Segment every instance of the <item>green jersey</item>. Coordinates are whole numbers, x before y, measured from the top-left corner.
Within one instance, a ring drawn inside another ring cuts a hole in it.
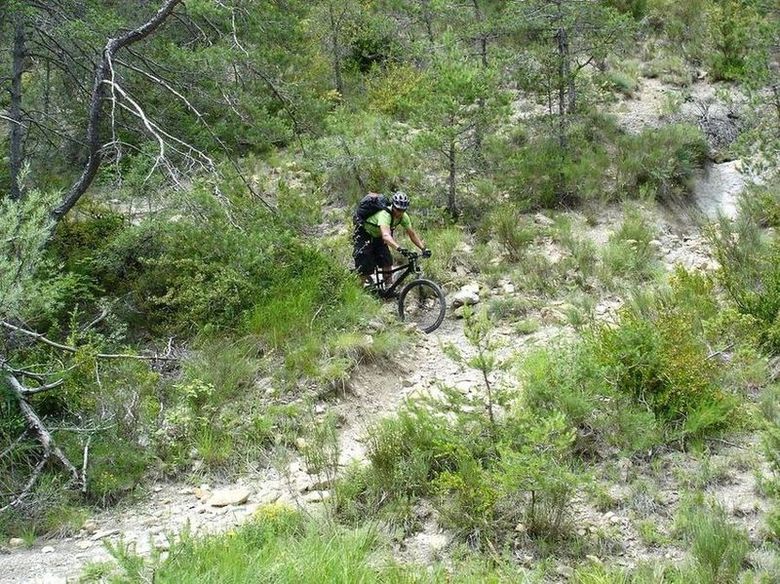
[[[411,220],[406,212],[403,213],[400,220],[393,222],[391,213],[385,210],[381,210],[376,213],[368,217],[364,222],[363,227],[370,236],[376,238],[381,238],[381,233],[380,226],[387,226],[393,229],[400,224],[406,230],[411,229]]]

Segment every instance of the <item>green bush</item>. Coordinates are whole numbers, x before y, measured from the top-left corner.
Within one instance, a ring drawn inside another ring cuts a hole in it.
[[[570,426],[578,431],[574,450],[582,455],[593,455],[607,446],[617,447],[630,452],[665,441],[694,439],[718,431],[737,422],[736,410],[740,399],[722,386],[723,366],[711,358],[703,323],[719,314],[713,299],[711,284],[706,278],[679,271],[672,280],[668,290],[637,298],[625,305],[615,323],[598,325],[587,331],[582,340],[566,347],[540,351],[529,355],[523,363],[524,401],[531,410],[545,414],[558,410],[564,413]]]
[[[780,227],[780,175],[776,175],[764,184],[758,185],[751,185],[743,192],[738,201],[740,216],[761,227],[767,227],[776,228]]]
[[[774,354],[780,352],[780,241],[767,239],[757,226],[748,219],[739,219],[733,223],[724,218],[709,233],[709,239],[712,245],[714,254],[720,265],[717,275],[719,281],[740,313],[754,318],[758,327],[758,335],[765,349]]]
[[[777,18],[762,3],[751,0],[730,0],[713,4],[709,11],[710,29],[713,49],[707,56],[707,63],[715,80],[740,81],[751,83],[759,83],[767,74],[766,65],[773,37],[773,25],[776,32]]]
[[[655,250],[650,243],[656,235],[638,208],[629,207],[626,212],[623,221],[617,230],[611,234],[602,255],[603,277],[610,285],[617,283],[624,285],[629,282],[639,282],[651,279],[658,272],[658,262],[655,256]]]
[[[144,476],[150,461],[150,453],[148,449],[115,435],[108,434],[99,436],[97,440],[93,440],[89,452],[89,462],[87,478],[87,495],[93,501],[102,505],[111,505],[131,492]]]
[[[625,135],[616,144],[616,178],[615,189],[617,196],[633,199],[641,193],[649,193],[658,201],[669,201],[679,197],[686,197],[690,191],[690,184],[695,168],[701,168],[707,159],[708,151],[706,139],[700,130],[694,126],[676,124],[657,129],[647,129],[636,135]]]
[[[23,538],[31,545],[37,537],[71,537],[78,533],[89,514],[73,492],[67,490],[59,477],[44,473],[40,478],[33,492],[17,506],[0,513],[0,537],[5,538],[16,537]],[[5,474],[4,480],[12,479],[10,475]]]
[[[578,481],[571,467],[571,446],[574,436],[559,413],[533,418],[519,411],[503,418],[488,416],[484,399],[466,397],[455,390],[445,389],[446,401],[426,400],[410,403],[394,418],[382,421],[369,432],[368,451],[370,469],[354,469],[336,489],[337,513],[352,523],[366,514],[384,516],[410,530],[414,521],[410,511],[413,500],[422,497],[432,498],[443,523],[465,540],[480,546],[496,545],[513,533],[518,522],[526,524],[529,535],[554,538],[567,530],[569,502]],[[507,396],[493,388],[494,408],[504,407]]]
[[[584,201],[603,199],[606,176],[605,170],[611,165],[608,154],[603,144],[586,134],[584,123],[605,124],[601,119],[589,119],[571,130],[569,147],[561,149],[559,141],[547,134],[534,138],[525,146],[508,156],[503,163],[507,168],[496,178],[499,188],[508,192],[512,200],[522,209],[554,208],[575,206]]]
[[[604,75],[604,86],[611,91],[622,94],[627,97],[633,97],[638,89],[639,85],[636,72],[631,71],[615,70],[609,69]]]
[[[537,236],[537,230],[530,218],[521,214],[518,208],[511,206],[499,206],[491,212],[487,222],[491,227],[482,229],[489,231],[490,238],[498,243],[508,255],[510,259],[516,261],[522,258]]]
[[[591,340],[599,362],[606,368],[616,387],[631,396],[639,403],[643,403],[664,420],[675,421],[686,418],[708,403],[725,403],[729,401],[718,386],[718,366],[708,356],[708,346],[693,331],[690,315],[681,310],[673,311],[667,307],[662,312],[647,316],[626,311],[621,314],[617,327],[603,327]],[[715,421],[716,425],[725,422],[725,417]]]
[[[767,526],[771,537],[776,541],[780,541],[780,405],[780,385],[774,384],[766,389],[762,400],[761,407],[764,418],[764,430],[762,436],[762,441],[765,455],[769,463],[772,475],[769,481],[769,491],[773,501],[773,507],[767,515]]]
[[[725,583],[737,581],[750,546],[747,535],[743,530],[728,522],[725,512],[720,506],[700,505],[690,502],[683,506],[675,520],[675,534],[689,545],[693,560],[688,572],[690,581],[712,583]]]

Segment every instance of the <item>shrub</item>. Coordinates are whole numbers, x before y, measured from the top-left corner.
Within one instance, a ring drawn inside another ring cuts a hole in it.
[[[738,203],[740,216],[760,227],[780,227],[780,175],[776,175],[765,184],[759,185],[750,185],[739,198]]]
[[[641,70],[643,76],[653,79],[658,78],[661,82],[682,88],[686,88],[692,84],[693,80],[693,72],[690,65],[686,63],[682,56],[663,51],[655,55],[649,60],[642,63]]]
[[[780,385],[771,385],[766,389],[762,400],[761,407],[764,418],[764,429],[762,440],[765,455],[769,463],[773,476],[770,481],[769,490],[774,502],[774,507],[767,515],[767,526],[771,537],[776,541],[780,541],[780,404]]]
[[[569,148],[562,150],[558,140],[548,136],[536,137],[506,161],[508,168],[497,179],[498,188],[508,191],[513,201],[522,209],[571,207],[588,200],[599,200],[603,198],[603,188],[606,176],[604,171],[610,167],[607,151],[594,137],[578,134],[585,131],[581,125],[572,129]],[[604,121],[590,119],[586,121],[596,124]]]
[[[700,129],[691,125],[676,124],[657,129],[647,129],[637,135],[626,135],[616,143],[616,195],[635,199],[640,192],[650,192],[658,201],[670,201],[687,196],[690,191],[689,183],[696,168],[702,167],[708,156],[708,148],[706,140]]]
[[[730,0],[723,2],[713,3],[709,11],[709,19],[712,44],[712,49],[707,56],[707,62],[715,80],[723,80],[757,82],[766,75],[767,55],[773,39],[772,27],[778,22],[760,3],[749,0]]]
[[[766,239],[756,226],[748,220],[741,219],[734,223],[724,218],[709,231],[709,239],[712,245],[714,254],[720,265],[720,269],[716,275],[740,313],[753,317],[759,326],[759,337],[765,348],[771,352],[776,353],[780,351],[780,243]]]
[[[475,262],[468,252],[468,248],[465,244],[466,236],[461,230],[455,227],[448,227],[441,229],[432,229],[424,234],[426,243],[433,253],[432,257],[423,265],[427,276],[444,285],[458,279],[457,270],[472,271],[476,268]]]
[[[513,206],[498,206],[491,212],[487,222],[490,227],[482,229],[489,232],[490,239],[495,240],[504,250],[511,260],[518,260],[524,256],[528,248],[533,242],[537,235],[537,231],[532,220],[528,217],[520,214],[520,210]]]
[[[604,271],[604,279],[611,284],[619,282],[624,284],[628,281],[641,281],[650,279],[657,272],[658,264],[651,242],[655,234],[638,208],[629,207],[626,212],[622,223],[617,230],[610,235],[607,245],[604,249],[602,259]]]
[[[636,73],[627,71],[609,69],[604,76],[604,86],[611,91],[622,94],[627,97],[633,97],[639,86]]]
[[[607,372],[595,357],[592,348],[585,343],[574,343],[532,353],[524,359],[520,376],[524,387],[523,400],[528,409],[540,416],[547,416],[557,411],[562,412],[570,428],[576,430],[573,452],[581,457],[588,458],[597,455],[605,448],[619,448],[631,452],[656,443],[660,440],[660,433],[654,416],[636,408],[627,396],[617,391],[613,384],[604,384]]]
[[[699,408],[708,403],[720,403],[729,411],[733,406],[717,385],[718,367],[708,356],[708,348],[696,335],[692,327],[690,315],[680,310],[674,311],[667,308],[664,312],[647,316],[624,310],[616,327],[603,327],[591,340],[598,359],[606,368],[617,389],[630,395],[639,403],[647,404],[652,411],[666,421],[678,421],[691,415]],[[714,420],[716,427],[728,418],[723,417]]]
[[[93,441],[89,451],[89,462],[87,480],[87,495],[94,501],[102,505],[109,505],[113,504],[133,490],[143,477],[150,461],[150,452],[146,448],[115,435],[106,434]]]
[[[749,548],[747,533],[728,522],[724,510],[719,506],[701,506],[689,503],[682,508],[675,522],[675,531],[690,547],[693,560],[689,576],[693,581],[719,583],[736,582]]]
[[[593,455],[608,445],[631,451],[669,440],[688,440],[700,437],[727,427],[739,419],[734,415],[739,399],[722,388],[722,365],[712,359],[705,335],[704,319],[714,317],[718,310],[711,297],[711,284],[704,278],[678,271],[668,290],[637,298],[625,305],[614,324],[600,324],[587,331],[582,340],[566,346],[532,353],[524,361],[521,374],[525,389],[524,401],[531,410],[546,415],[556,410],[563,412],[570,426],[578,431],[574,450],[582,455]]]
[[[400,517],[408,529],[411,501],[422,496],[432,497],[444,523],[474,545],[494,545],[513,532],[519,520],[527,523],[530,536],[555,537],[565,531],[570,499],[578,480],[571,468],[570,450],[574,435],[559,414],[532,417],[520,411],[510,416],[488,415],[484,398],[467,397],[455,390],[444,388],[445,402],[429,399],[409,403],[395,418],[383,421],[369,432],[369,470],[354,469],[337,490],[338,513],[352,521],[364,513],[387,515],[386,508],[393,501],[396,522]],[[508,395],[493,388],[493,409],[506,408]],[[484,352],[478,359],[490,359]]]

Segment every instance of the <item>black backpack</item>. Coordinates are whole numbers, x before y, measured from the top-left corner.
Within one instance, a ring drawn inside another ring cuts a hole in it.
[[[385,196],[378,194],[368,194],[361,199],[357,206],[353,215],[353,222],[356,227],[362,226],[369,217],[382,210],[390,211],[390,202]]]

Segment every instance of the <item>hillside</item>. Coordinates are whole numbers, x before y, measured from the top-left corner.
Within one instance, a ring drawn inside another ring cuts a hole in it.
[[[4,125],[0,184],[0,572],[8,582],[468,582],[679,583],[772,582],[780,580],[779,483],[780,225],[777,10],[761,0],[705,0],[684,6],[665,2],[278,2],[274,1],[114,3],[12,2],[0,22],[0,119]],[[353,272],[352,211],[366,192],[403,193],[387,216],[410,218],[375,244],[424,249],[423,273],[446,293],[447,316],[435,331],[423,334],[408,310],[424,297],[410,294],[403,323],[395,300],[373,297]]]

